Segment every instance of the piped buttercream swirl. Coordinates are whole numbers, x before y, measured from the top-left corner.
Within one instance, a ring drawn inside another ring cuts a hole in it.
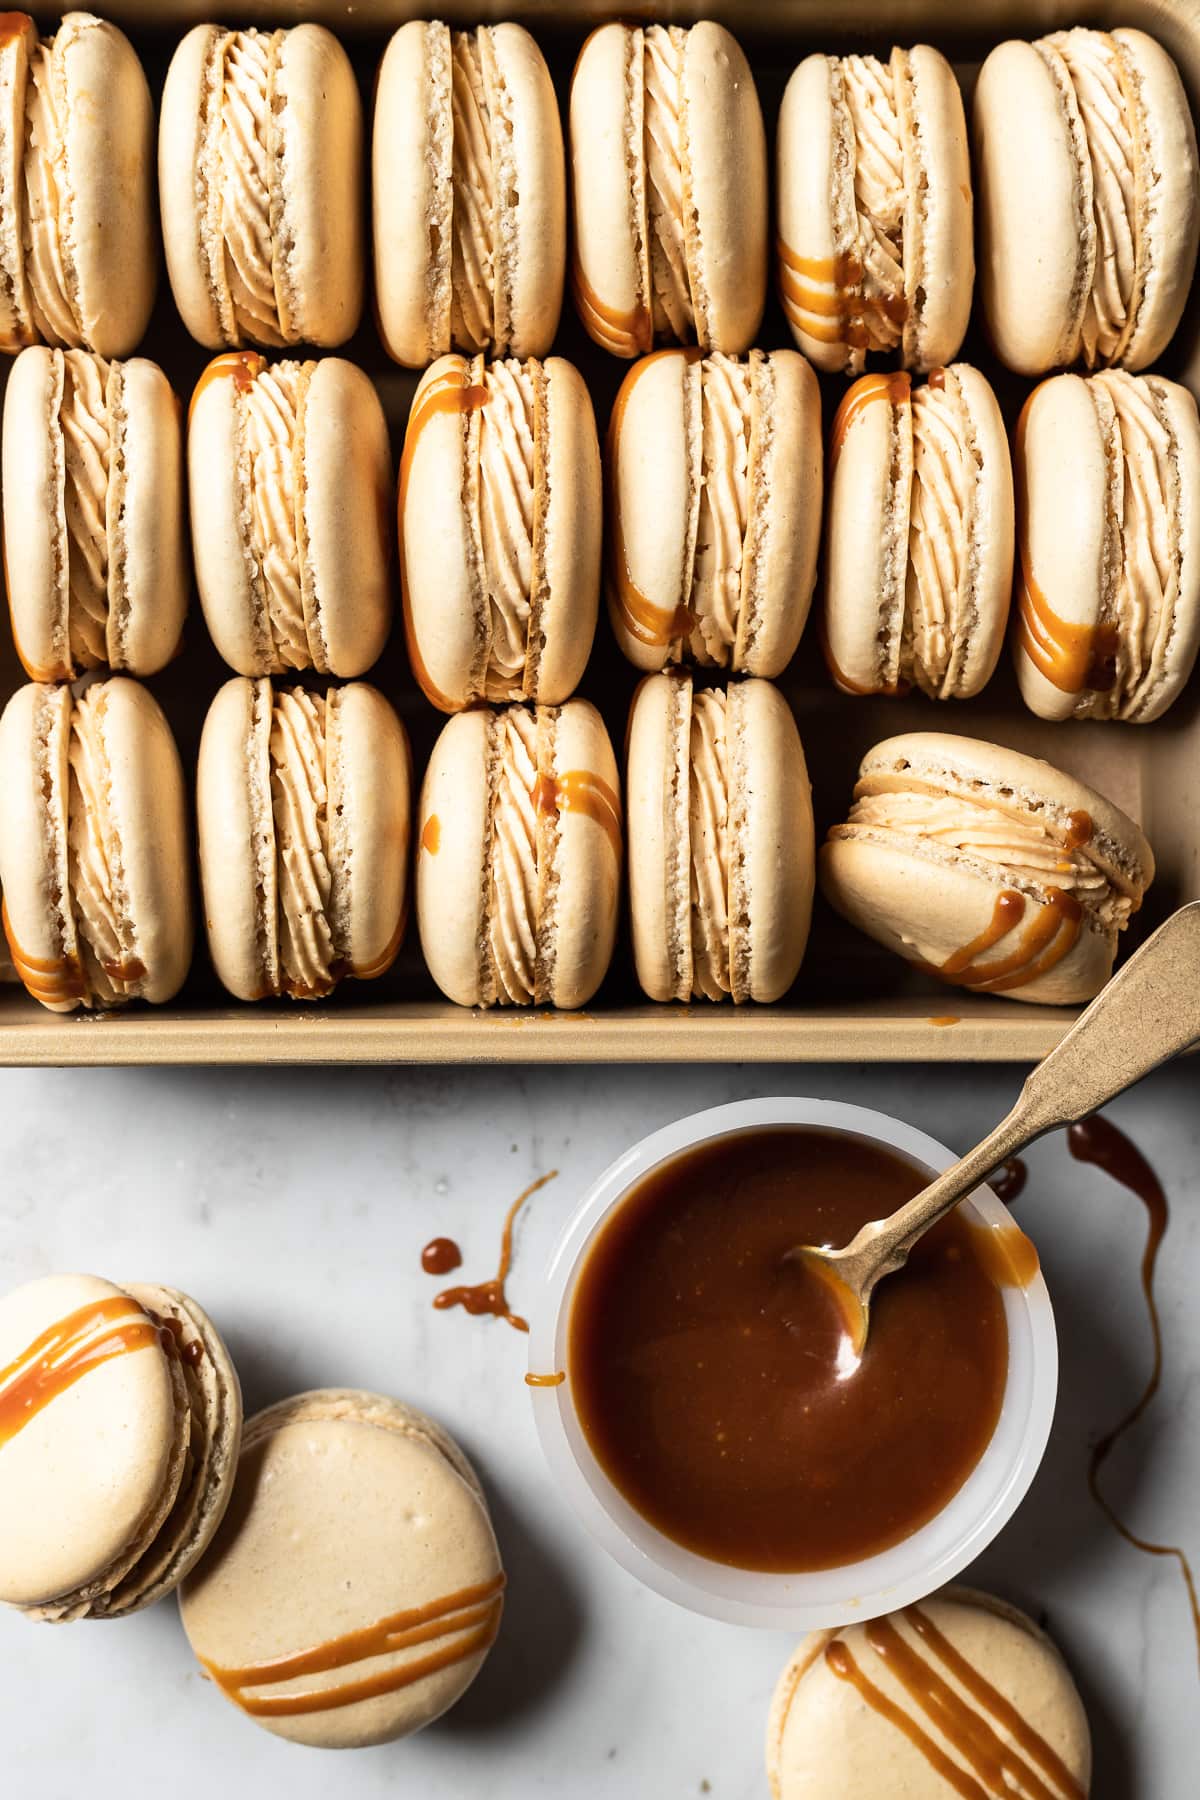
[[[323,697],[298,688],[278,692],[272,712],[270,734],[271,793],[277,870],[279,968],[282,990],[296,998],[316,998],[330,991],[336,980],[334,939],[330,921],[332,878],[329,851],[328,796],[326,760],[326,705]]]
[[[53,39],[40,43],[31,55],[25,98],[25,123],[23,243],[27,288],[33,323],[40,337],[49,345],[59,347],[82,345],[85,333],[74,295],[77,287],[65,226],[70,199],[65,131],[66,103],[61,71],[53,55]]]
[[[451,92],[453,135],[452,166],[451,333],[453,343],[475,354],[491,349],[496,341],[496,187],[489,104],[478,37],[473,31],[452,33]]]
[[[904,297],[903,248],[905,181],[903,144],[893,71],[889,65],[872,56],[851,55],[842,59],[843,90],[854,134],[854,189],[858,228],[857,254],[861,267],[862,314],[856,321],[865,333],[868,350],[891,350],[901,340]]]
[[[110,811],[110,771],[103,736],[104,689],[102,685],[84,693],[72,708],[68,748],[69,778],[67,839],[70,894],[87,985],[94,1003],[109,1006],[131,997],[144,971],[132,950],[132,929],[125,900],[120,844]]]
[[[534,364],[508,360],[490,364],[484,376],[489,401],[479,412],[480,526],[489,613],[487,661],[483,693],[488,701],[511,701],[523,698],[531,612],[533,562],[536,405]]]
[[[704,358],[701,367],[701,488],[691,591],[687,604],[696,621],[691,640],[692,653],[703,663],[729,666],[737,635],[742,598],[743,567],[750,501],[750,461],[752,402],[752,363],[716,353]]]
[[[685,341],[694,334],[695,313],[688,265],[685,216],[683,121],[681,107],[681,84],[684,32],[679,28],[652,25],[643,32],[644,123],[643,127],[651,300],[655,335]]]
[[[496,715],[497,761],[493,806],[487,925],[488,958],[496,987],[495,997],[503,1003],[524,1004],[537,998],[537,933],[539,906],[537,785],[538,777],[538,732],[535,714],[520,707]]]
[[[302,588],[299,512],[304,500],[296,464],[296,447],[303,390],[307,377],[304,364],[282,361],[262,368],[239,396],[244,449],[248,467],[247,497],[250,515],[252,552],[264,584],[275,669],[308,668],[313,662],[305,621]]]
[[[730,993],[732,985],[728,907],[730,867],[729,769],[726,698],[721,690],[704,690],[693,694],[690,734],[689,827],[690,837],[691,895],[692,994],[718,1001]]]
[[[967,644],[970,528],[977,471],[968,439],[965,409],[952,389],[924,386],[913,391],[911,399],[913,458],[904,626],[900,666],[901,680],[914,682],[932,697],[945,698],[955,693],[960,664]]]
[[[275,248],[271,204],[272,188],[271,103],[273,35],[251,30],[228,33],[224,38],[218,164],[223,276],[232,310],[235,342],[245,337],[265,345],[280,346],[289,340],[281,323],[274,271]]]

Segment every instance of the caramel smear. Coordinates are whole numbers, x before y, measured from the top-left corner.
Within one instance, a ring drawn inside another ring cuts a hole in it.
[[[495,1277],[481,1283],[454,1287],[443,1290],[434,1298],[433,1306],[440,1311],[459,1305],[471,1316],[489,1316],[501,1318],[517,1331],[529,1332],[528,1322],[509,1308],[505,1287],[512,1260],[513,1230],[517,1214],[529,1198],[557,1177],[558,1171],[552,1170],[535,1180],[512,1202],[505,1219],[502,1234],[499,1264]]]

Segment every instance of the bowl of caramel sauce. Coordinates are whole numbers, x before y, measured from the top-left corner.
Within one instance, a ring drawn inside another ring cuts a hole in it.
[[[693,1610],[737,1623],[805,1631],[871,1617],[914,1602],[955,1576],[994,1538],[1029,1488],[1050,1432],[1058,1378],[1053,1313],[1034,1247],[990,1189],[981,1188],[917,1244],[905,1268],[876,1288],[866,1349],[856,1356],[828,1290],[786,1252],[797,1243],[845,1244],[865,1221],[891,1212],[955,1159],[947,1148],[898,1120],[860,1107],[782,1097],[735,1103],[680,1120],[633,1146],[600,1177],[569,1222],[552,1258],[531,1330],[529,1375],[537,1427],[553,1473],[583,1522],[609,1553],[650,1587]]]

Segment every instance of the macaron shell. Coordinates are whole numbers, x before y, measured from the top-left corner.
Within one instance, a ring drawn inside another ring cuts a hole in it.
[[[107,1578],[170,1503],[182,1471],[182,1446],[177,1429],[177,1399],[169,1359],[158,1341],[109,1358],[59,1393],[0,1447],[0,1600],[30,1609],[71,1596]],[[51,1276],[20,1288],[0,1302],[0,1368],[9,1366],[45,1331],[83,1306],[120,1298],[121,1290],[92,1276]]]
[[[698,396],[689,402],[688,389],[700,380],[695,354],[681,349],[659,351],[636,363],[625,378],[614,405],[608,444],[610,567],[607,584],[608,609],[615,636],[626,657],[638,668],[651,673],[666,666],[679,639],[671,635],[675,616],[690,591],[691,562],[699,500],[693,444],[688,428],[689,411],[699,414]],[[636,624],[622,602],[622,589],[630,590],[640,613],[645,608],[665,622],[661,630]]]
[[[1148,720],[1161,716],[1190,679],[1200,648],[1200,411],[1193,393],[1185,386],[1156,377],[1147,377],[1154,385],[1175,436],[1179,486],[1180,570],[1174,629],[1167,654],[1164,678],[1151,710],[1142,715]]]
[[[12,13],[11,28],[0,42],[0,103],[4,116],[0,139],[0,269],[5,277],[0,282],[0,350],[12,353],[32,342],[31,328],[21,316],[29,311],[22,242],[21,207],[17,197],[22,195],[25,133],[25,99],[30,59],[40,40],[36,24],[26,13]]]
[[[560,704],[568,699],[584,676],[594,640],[599,602],[603,508],[600,454],[593,409],[587,386],[577,369],[563,358],[551,357],[544,364],[546,387],[546,492],[541,545],[544,562],[544,591],[540,622],[541,647],[531,699],[543,704]]]
[[[973,210],[968,136],[961,91],[951,66],[939,51],[920,43],[904,55],[908,73],[908,128],[914,135],[907,149],[914,162],[907,197],[905,232],[905,289],[911,300],[903,341],[905,366],[925,372],[955,358],[969,323],[974,279]]]
[[[393,479],[386,418],[374,385],[359,367],[341,358],[323,358],[313,366],[305,401],[303,462],[308,555],[313,577],[318,628],[326,650],[328,672],[347,678],[362,675],[380,657],[391,622],[390,556]]]
[[[291,339],[331,349],[353,335],[361,316],[364,278],[363,124],[357,83],[347,53],[334,35],[319,24],[303,23],[283,32],[275,91],[282,99],[277,121],[283,137],[281,216],[277,232],[286,242]]]
[[[1119,28],[1112,33],[1126,62],[1135,73],[1149,143],[1150,193],[1142,223],[1147,239],[1146,285],[1134,326],[1120,360],[1130,370],[1148,369],[1166,349],[1181,319],[1193,277],[1200,234],[1200,183],[1195,126],[1177,66],[1156,39],[1138,30]]]
[[[768,1002],[780,999],[797,978],[808,939],[814,888],[814,833],[810,783],[800,737],[790,707],[778,689],[768,682],[753,679],[730,685],[727,694],[727,736],[731,753],[730,798],[730,836],[737,848],[730,890],[730,950],[734,998]]]
[[[566,249],[566,181],[562,129],[554,88],[544,57],[533,37],[519,24],[504,22],[478,28],[487,34],[505,94],[511,133],[504,147],[512,160],[513,205],[511,215],[511,316],[508,342],[502,346],[504,352],[521,359],[546,355],[554,339],[561,311]]]
[[[330,768],[330,853],[335,872],[335,892],[344,887],[348,901],[338,924],[345,941],[350,973],[366,979],[385,973],[399,949],[407,911],[407,883],[410,822],[411,758],[405,729],[390,703],[373,687],[361,682],[329,690],[326,701],[326,739]]]
[[[767,157],[765,133],[754,79],[741,47],[724,26],[703,20],[686,31],[681,78],[686,114],[686,173],[697,227],[699,288],[704,300],[696,305],[697,336],[704,348],[733,354],[746,351],[755,340],[765,303],[767,268]]]
[[[190,336],[211,349],[221,349],[225,343],[217,301],[211,288],[197,208],[196,171],[205,165],[208,153],[204,135],[204,99],[208,58],[215,40],[225,35],[223,26],[199,24],[190,29],[176,47],[167,70],[160,101],[158,145],[158,181],[163,242],[170,285],[175,305]]]
[[[183,458],[179,401],[160,367],[144,358],[135,358],[123,364],[120,371],[124,489],[119,529],[123,545],[122,572],[126,595],[122,617],[108,619],[109,663],[141,677],[155,674],[169,662],[179,649],[187,603],[190,577],[185,556]]]
[[[770,435],[760,459],[752,489],[753,525],[748,529],[745,556],[753,565],[743,573],[743,596],[732,662],[733,671],[772,679],[781,675],[796,651],[807,619],[817,570],[823,503],[823,455],[820,390],[811,366],[799,352],[780,350],[768,354],[761,379],[771,390],[766,404]]]
[[[553,951],[551,998],[556,1007],[575,1008],[590,1000],[607,972],[615,942],[621,882],[623,845],[619,777],[610,739],[600,714],[590,702],[576,698],[561,708],[554,726],[553,767],[565,801],[558,809],[558,841],[553,867],[558,878],[551,891],[549,927]],[[573,793],[573,778],[581,774],[594,778],[599,790],[595,808],[580,806]]]
[[[438,204],[437,147],[430,142],[430,33],[441,33],[449,58],[449,33],[447,27],[413,19],[400,26],[390,39],[377,75],[372,132],[372,217],[376,305],[379,330],[389,356],[406,367],[422,368],[448,346],[449,315],[434,324],[434,296],[442,287],[449,295],[449,277],[440,270],[449,261],[449,245],[433,241]],[[448,166],[450,122],[446,120],[445,160]]]
[[[257,1000],[270,990],[271,976],[264,958],[275,955],[275,840],[271,810],[268,752],[271,706],[271,683],[235,677],[218,690],[206,716],[198,754],[196,799],[199,859],[209,951],[221,983],[240,1000]],[[264,878],[270,885],[260,897]],[[262,941],[266,927],[270,942]]]
[[[836,420],[830,458],[826,519],[824,635],[834,680],[856,693],[872,693],[891,684],[898,661],[904,609],[913,453],[911,411],[907,393],[892,399],[886,379],[869,375],[847,392],[844,436]],[[879,392],[865,404],[854,406],[856,393],[871,393],[875,387]]]
[[[605,348],[628,358],[649,347],[648,270],[638,248],[642,233],[639,220],[645,206],[644,171],[635,145],[641,145],[642,107],[640,30],[614,21],[596,28],[585,41],[576,62],[570,89],[569,124],[573,193],[573,254],[577,285],[594,294],[617,323],[583,320]],[[625,67],[632,56],[637,75],[628,81]]]
[[[30,966],[53,969],[77,948],[73,916],[62,900],[68,889],[67,815],[69,725],[73,700],[69,688],[30,683],[15,691],[0,717],[0,877],[10,944],[16,961],[23,957]],[[81,1001],[75,995],[45,1002],[54,1011],[72,1011]]]
[[[244,508],[239,472],[238,395],[234,379],[202,379],[189,406],[187,457],[191,538],[197,587],[206,624],[218,653],[229,666],[245,676],[265,673],[264,632],[252,576],[248,541],[248,509]]]
[[[975,562],[973,592],[975,618],[962,661],[956,692],[966,698],[980,692],[993,675],[1002,651],[1009,617],[1014,575],[1015,513],[1014,487],[1009,439],[997,399],[989,382],[972,364],[954,363],[946,373],[966,411],[979,473],[974,499],[973,537]]]
[[[781,105],[776,136],[777,231],[782,245],[793,255],[832,266],[838,255],[849,250],[854,218],[852,190],[837,154],[840,147],[832,94],[833,59],[820,53],[803,58],[788,80]],[[834,374],[848,367],[852,353],[850,345],[815,337],[788,318],[793,340],[817,369]],[[782,272],[782,285],[788,286],[788,275]]]
[[[61,435],[57,423],[62,390],[61,354],[39,345],[23,349],[12,364],[4,394],[1,485],[4,507],[4,566],[14,645],[28,676],[37,681],[68,679],[73,676],[67,642],[66,522],[60,488]]]
[[[690,868],[688,845],[688,793],[692,678],[684,672],[645,677],[636,691],[630,712],[626,753],[629,912],[637,980],[649,998],[659,1002],[690,999],[692,980]]]
[[[451,1000],[468,1007],[480,1004],[482,997],[480,960],[483,935],[488,826],[488,750],[490,713],[483,709],[457,714],[447,722],[435,743],[423,781],[418,812],[415,887],[421,950],[434,982]]]

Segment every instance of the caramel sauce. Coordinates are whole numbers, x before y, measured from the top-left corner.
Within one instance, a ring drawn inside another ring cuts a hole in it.
[[[528,1321],[510,1311],[505,1290],[506,1279],[511,1268],[514,1224],[517,1214],[529,1198],[557,1176],[557,1170],[552,1170],[531,1183],[513,1202],[506,1215],[502,1232],[500,1256],[496,1275],[483,1283],[452,1287],[441,1292],[434,1298],[433,1306],[440,1310],[459,1305],[471,1316],[490,1316],[502,1319],[516,1330],[528,1332]]]
[[[242,350],[221,354],[211,361],[202,372],[192,393],[188,411],[188,423],[190,427],[196,406],[202,393],[216,381],[232,380],[236,393],[243,394],[249,392],[258,376],[268,367],[266,359],[256,351]]]
[[[425,1605],[392,1614],[362,1629],[353,1630],[305,1651],[238,1668],[221,1667],[199,1658],[209,1675],[244,1712],[256,1717],[282,1717],[313,1713],[350,1705],[397,1691],[488,1649],[499,1632],[505,1576],[499,1573],[493,1580],[462,1589]],[[248,1691],[314,1675],[343,1671],[358,1663],[427,1643],[439,1643],[453,1639],[431,1653],[357,1679],[304,1692],[274,1695]]]
[[[936,367],[928,373],[926,384],[929,388],[936,391],[944,391],[946,372],[945,367]]]
[[[548,1373],[539,1373],[527,1372],[524,1378],[525,1384],[532,1388],[552,1388],[562,1385],[565,1380],[565,1370],[559,1370]]]
[[[860,259],[850,252],[824,258],[803,257],[794,252],[780,236],[776,240],[777,269],[781,301],[787,319],[800,331],[822,343],[845,344],[853,348],[870,348],[869,318],[883,318],[895,325],[902,325],[910,314],[906,297],[867,295],[862,288],[864,270]]]
[[[933,1026],[939,1028],[945,1028],[953,1026],[961,1022],[961,1017],[957,1015],[938,1015],[930,1018],[929,1023]]]
[[[181,1362],[192,1369],[197,1368],[206,1356],[203,1340],[197,1335],[185,1342],[183,1322],[175,1317],[165,1316],[151,1310],[147,1313],[159,1330],[160,1340],[169,1353],[177,1355]]]
[[[67,1002],[87,1000],[88,994],[87,983],[79,956],[72,954],[52,959],[42,959],[27,954],[18,943],[10,923],[6,901],[0,901],[0,916],[16,972],[31,996],[46,1005],[60,1005]]]
[[[462,1261],[462,1253],[457,1243],[451,1239],[439,1236],[429,1241],[421,1251],[421,1267],[428,1275],[441,1276],[460,1266]]]
[[[592,772],[584,770],[569,770],[557,777],[540,775],[536,781],[533,795],[535,810],[542,817],[558,812],[573,812],[593,819],[607,834],[615,856],[620,863],[623,847],[621,810],[619,797],[605,780]]]
[[[1099,1479],[1101,1469],[1119,1439],[1139,1421],[1160,1388],[1163,1366],[1162,1330],[1154,1288],[1157,1258],[1170,1219],[1166,1195],[1158,1178],[1137,1147],[1101,1113],[1069,1126],[1067,1136],[1069,1151],[1076,1160],[1093,1165],[1131,1192],[1147,1210],[1147,1237],[1141,1265],[1141,1283],[1150,1323],[1153,1349],[1151,1371],[1141,1395],[1131,1409],[1092,1447],[1088,1473],[1089,1491],[1116,1531],[1131,1545],[1144,1553],[1176,1560],[1186,1586],[1200,1658],[1200,1597],[1189,1559],[1182,1548],[1153,1542],[1136,1535],[1126,1527],[1102,1492]]]
[[[605,303],[588,282],[575,252],[571,260],[570,278],[572,295],[579,316],[587,332],[602,348],[623,359],[632,359],[651,350],[653,343],[653,322],[650,308],[644,302],[628,310],[617,309]]]
[[[781,1128],[737,1133],[696,1147],[645,1176],[603,1220],[576,1274],[568,1321],[566,1369],[581,1430],[600,1465],[621,1494],[657,1529],[700,1556],[737,1567],[780,1572],[841,1566],[899,1542],[939,1512],[971,1473],[995,1429],[1007,1377],[1008,1339],[1003,1298],[966,1219],[953,1213],[918,1242],[904,1270],[883,1283],[872,1302],[872,1333],[860,1360],[851,1351],[835,1299],[810,1270],[786,1255],[797,1243],[844,1244],[869,1219],[881,1217],[915,1194],[928,1178],[885,1147],[829,1131]]]
[[[1024,1190],[1028,1177],[1027,1165],[1018,1157],[1013,1157],[1006,1160],[1000,1169],[990,1179],[988,1184],[997,1197],[1007,1206],[1016,1200]]]
[[[969,972],[976,958],[1005,937],[1023,918],[1026,908],[1025,896],[1014,890],[1003,890],[995,901],[992,920],[983,932],[945,960],[938,971],[945,979],[955,979]]]
[[[441,838],[441,826],[440,817],[436,814],[431,814],[426,820],[421,831],[420,842],[420,848],[429,854],[435,856],[439,853]]]
[[[610,537],[610,589],[623,626],[633,638],[647,645],[666,648],[677,640],[689,637],[696,624],[696,615],[682,602],[671,612],[652,603],[631,579],[619,503],[618,464],[620,440],[625,412],[636,382],[660,357],[684,355],[689,361],[699,360],[703,353],[696,347],[683,350],[662,350],[642,359],[627,373],[614,402],[608,426],[605,457],[606,513]]]
[[[89,1372],[120,1355],[151,1347],[164,1348],[159,1327],[137,1302],[122,1294],[80,1307],[42,1332],[21,1354],[0,1371],[0,1446],[11,1439],[37,1414]]]
[[[1071,951],[1079,935],[1083,910],[1075,897],[1055,887],[1049,887],[1029,922],[1021,929],[1010,954],[981,963],[978,959],[988,950],[1018,930],[1027,910],[1026,897],[1015,890],[1005,889],[997,896],[992,919],[985,930],[938,966],[915,960],[914,966],[938,978],[979,992],[1000,993],[1017,989],[1050,971]]]
[[[1087,845],[1091,841],[1094,834],[1094,823],[1089,812],[1082,810],[1076,810],[1068,813],[1068,830],[1064,847],[1066,851],[1071,852]]]
[[[0,49],[19,39],[35,23],[30,15],[17,11],[0,12]]]
[[[830,452],[830,471],[834,469],[849,431],[865,409],[878,401],[886,401],[895,407],[911,403],[911,376],[903,370],[886,374],[870,374],[857,379],[846,391],[836,411],[831,429]]]
[[[997,1287],[1027,1288],[1040,1271],[1040,1261],[1036,1247],[1028,1236],[1014,1223],[1006,1223],[999,1226],[972,1224],[968,1226],[973,1235],[973,1246],[976,1256]]]

